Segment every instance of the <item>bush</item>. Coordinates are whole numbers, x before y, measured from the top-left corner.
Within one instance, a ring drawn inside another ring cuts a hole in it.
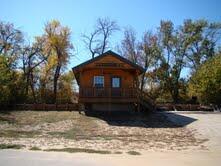
[[[198,70],[194,73],[190,80],[189,85],[189,94],[192,96],[197,96],[200,102],[200,103],[207,104],[220,104],[221,98],[221,53],[210,59],[200,66]]]

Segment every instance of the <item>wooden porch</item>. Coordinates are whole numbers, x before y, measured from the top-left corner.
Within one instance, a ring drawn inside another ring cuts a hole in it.
[[[138,102],[137,93],[137,89],[135,88],[116,88],[92,87],[82,87],[80,88],[79,97],[79,102],[97,103],[104,102],[124,103]]]

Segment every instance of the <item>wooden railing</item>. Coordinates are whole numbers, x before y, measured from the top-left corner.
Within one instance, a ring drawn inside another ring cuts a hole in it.
[[[100,98],[98,97],[105,98],[112,98],[116,97],[125,98],[133,98],[137,97],[136,94],[137,94],[137,90],[134,88],[97,88],[93,87],[93,88],[82,87],[80,90],[79,98],[80,97],[93,97]]]

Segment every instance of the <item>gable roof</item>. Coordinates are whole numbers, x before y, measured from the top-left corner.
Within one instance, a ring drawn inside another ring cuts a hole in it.
[[[110,50],[100,55],[95,57],[95,58],[89,60],[76,66],[72,68],[73,72],[76,71],[81,68],[84,67],[84,66],[94,62],[108,55],[111,55],[124,62],[128,64],[134,68],[138,69],[141,72],[139,73],[143,73],[145,70],[140,66],[121,56],[118,54]]]

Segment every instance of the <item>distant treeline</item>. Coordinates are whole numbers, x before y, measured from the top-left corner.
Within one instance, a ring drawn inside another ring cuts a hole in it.
[[[161,21],[159,26],[155,29],[144,32],[142,38],[138,40],[134,28],[127,28],[123,30],[124,36],[120,45],[116,46],[116,51],[133,62],[142,66],[146,72],[138,80],[138,85],[141,90],[149,93],[157,102],[192,103],[219,104],[221,100],[221,53],[220,49],[221,27],[221,23],[217,22],[210,22],[206,20],[195,20],[187,19],[180,25],[176,27],[171,21]],[[71,41],[71,31],[67,26],[62,26],[60,22],[56,20],[52,20],[45,25],[43,35],[35,37],[34,43],[27,43],[23,32],[16,28],[10,23],[0,21],[0,105],[20,103],[72,103],[76,98],[76,85],[74,76],[72,71],[67,71],[67,66],[72,56],[75,47]],[[82,38],[88,51],[92,58],[101,54],[111,47],[109,40],[114,33],[122,31],[115,21],[113,21],[108,18],[99,18],[95,25],[94,31],[88,34],[83,34]]]

